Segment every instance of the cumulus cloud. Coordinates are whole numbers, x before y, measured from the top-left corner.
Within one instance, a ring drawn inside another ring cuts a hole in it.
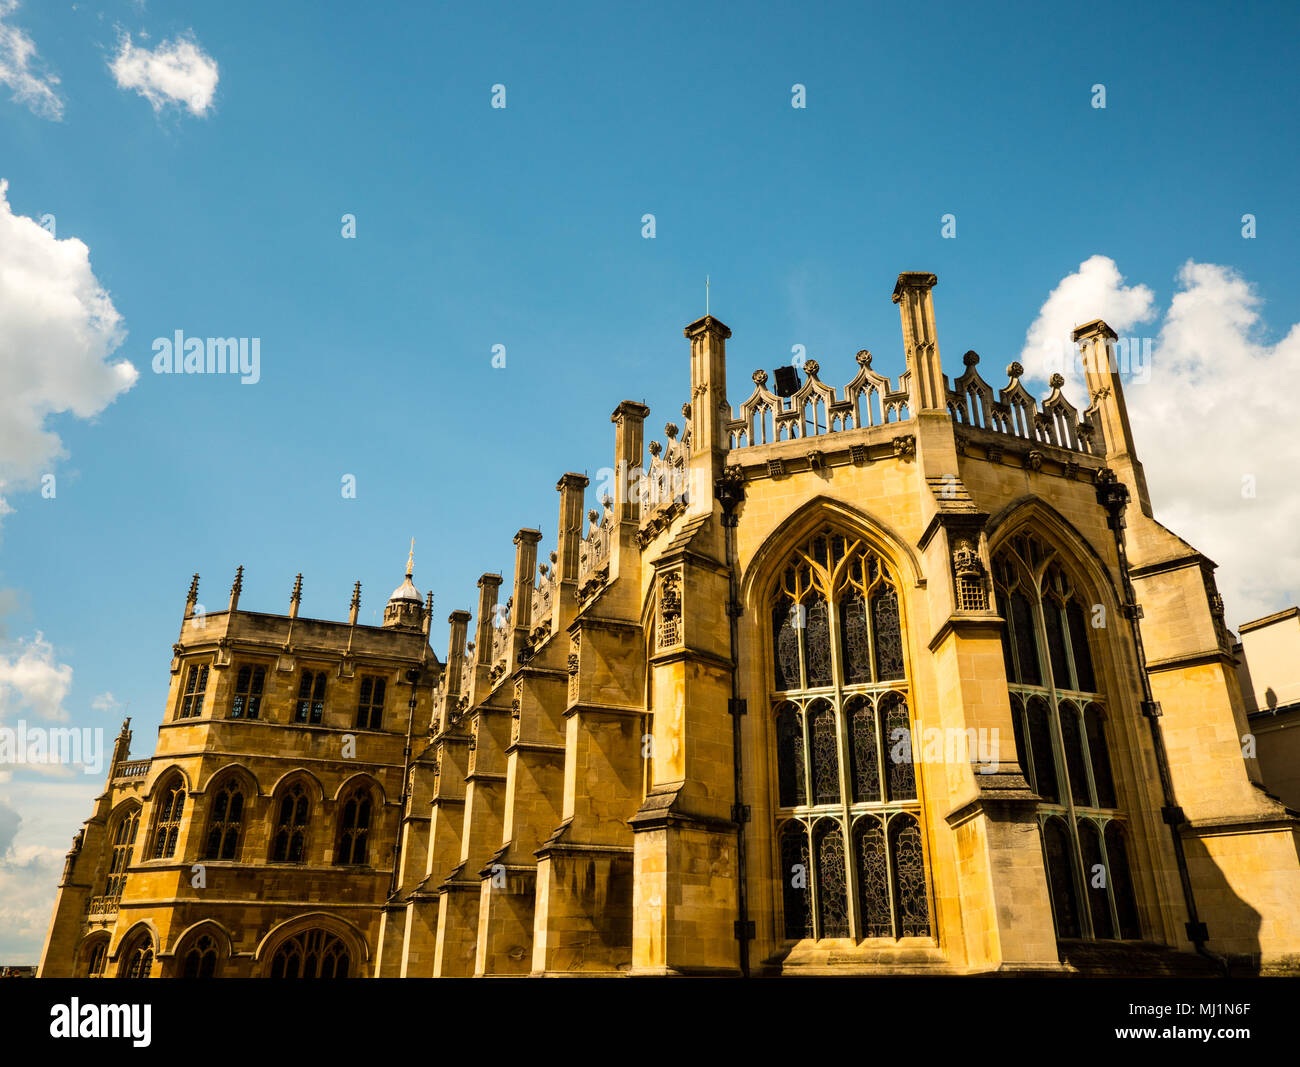
[[[123,708],[124,704],[116,699],[110,691],[98,695],[91,701],[91,709],[98,711],[111,714]]]
[[[117,54],[110,64],[110,69],[119,88],[136,91],[150,102],[156,112],[169,105],[180,105],[196,116],[205,116],[212,106],[219,78],[218,65],[212,57],[204,53],[191,32],[162,42],[153,50],[133,44],[130,34],[122,36]]]
[[[21,30],[4,21],[19,8],[19,0],[0,0],[0,83],[12,90],[12,99],[25,105],[36,115],[56,121],[63,119],[64,102],[57,89],[60,79],[44,68],[33,40]]]
[[[12,509],[6,500],[6,493],[35,486],[65,453],[59,436],[46,425],[50,416],[67,411],[83,419],[95,416],[137,380],[138,372],[128,361],[109,359],[125,338],[121,317],[92,271],[87,245],[74,238],[58,240],[49,229],[13,213],[7,198],[8,182],[0,179],[0,395],[5,398],[5,415],[0,421],[0,517]]]
[[[1142,322],[1158,323],[1147,382],[1127,381],[1124,388],[1138,455],[1145,469],[1156,518],[1219,564],[1217,579],[1231,625],[1237,625],[1300,601],[1300,560],[1295,531],[1300,528],[1300,493],[1294,492],[1294,430],[1287,384],[1300,377],[1300,324],[1291,325],[1278,341],[1270,341],[1260,314],[1261,300],[1255,286],[1230,267],[1189,261],[1177,272],[1175,294],[1160,317],[1150,289],[1143,285],[1128,286],[1112,259],[1095,255],[1055,287],[1028,333],[1022,360],[1028,373],[1043,379],[1051,369],[1044,358],[1076,324],[1103,317],[1123,338]],[[1080,374],[1067,371],[1067,396],[1082,409],[1088,405]]]
[[[26,713],[33,713],[43,719],[63,721],[69,718],[63,704],[71,688],[73,671],[70,665],[57,663],[53,646],[38,632],[33,640],[18,640],[13,654],[0,654],[0,721]]]

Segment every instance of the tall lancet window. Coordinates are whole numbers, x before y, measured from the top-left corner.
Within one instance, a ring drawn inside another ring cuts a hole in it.
[[[1017,759],[1030,785],[1039,796],[1039,822],[1048,887],[1059,939],[1140,939],[1142,934],[1130,871],[1125,818],[1119,802],[1109,754],[1110,711],[1092,660],[1094,644],[1106,632],[1104,610],[1078,589],[1058,551],[1026,531],[1007,539],[993,556],[997,607],[1005,622],[1002,645],[1009,686]]]
[[[911,717],[897,579],[863,540],[826,527],[793,552],[777,582],[771,605],[774,796],[778,810],[774,849],[780,880],[776,898],[783,935],[790,940],[840,938],[893,940],[933,936],[922,817],[912,759]]]

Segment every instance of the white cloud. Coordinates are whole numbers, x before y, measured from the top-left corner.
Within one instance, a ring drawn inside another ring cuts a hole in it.
[[[197,116],[205,115],[212,106],[219,78],[218,65],[213,58],[204,53],[192,33],[161,42],[154,50],[133,44],[129,33],[122,37],[117,55],[109,66],[119,88],[136,91],[150,102],[156,113],[169,104],[180,104]]]
[[[0,721],[29,711],[44,719],[65,721],[69,716],[62,705],[71,688],[73,671],[70,665],[57,663],[52,645],[38,632],[33,640],[18,640],[14,655],[0,654]]]
[[[123,708],[124,704],[116,699],[110,691],[98,695],[91,701],[91,707],[93,710],[111,714]]]
[[[1274,344],[1264,337],[1256,288],[1230,267],[1188,261],[1178,272],[1176,291],[1155,335],[1149,382],[1125,382],[1124,387],[1138,457],[1144,465],[1156,518],[1220,565],[1215,575],[1226,605],[1228,622],[1234,626],[1300,601],[1300,559],[1295,531],[1300,530],[1300,494],[1294,489],[1294,416],[1288,385],[1300,376],[1300,323]],[[1126,286],[1113,260],[1095,255],[1054,289],[1029,332],[1022,363],[1043,378],[1043,342],[1064,335],[1076,324],[1103,317],[1121,336],[1154,316],[1153,294],[1144,285]],[[1066,395],[1081,409],[1088,405],[1079,376],[1067,374]],[[1246,478],[1253,478],[1255,497],[1245,495]]]
[[[0,518],[11,510],[4,493],[35,486],[64,454],[61,438],[46,426],[49,416],[66,411],[82,418],[92,418],[137,381],[138,371],[126,360],[108,361],[125,337],[120,315],[91,269],[88,246],[74,238],[59,240],[34,220],[13,214],[7,199],[8,183],[0,178],[0,396],[5,397],[5,417],[0,420]]]
[[[32,39],[19,29],[3,21],[19,8],[19,0],[0,0],[0,83],[12,90],[12,99],[25,105],[36,115],[59,122],[63,117],[64,102],[57,90],[60,79],[45,69]]]

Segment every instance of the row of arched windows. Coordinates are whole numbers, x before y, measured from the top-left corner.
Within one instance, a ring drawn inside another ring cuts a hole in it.
[[[327,930],[312,928],[287,937],[273,950],[264,966],[264,975],[275,978],[347,978],[354,966],[353,954],[343,938]],[[214,934],[202,930],[177,952],[179,977],[188,978],[219,978],[224,955]],[[127,978],[147,978],[152,975],[155,959],[154,943],[150,933],[142,930],[128,942],[118,958],[117,976]],[[97,937],[81,950],[86,976],[92,978],[105,977],[109,937]]]
[[[274,819],[268,856],[271,862],[302,863],[306,859],[314,807],[305,784],[300,778],[282,788],[270,807]],[[200,859],[208,860],[235,860],[239,858],[248,809],[245,783],[235,775],[228,777],[214,790]],[[374,806],[372,789],[366,783],[358,783],[344,795],[339,806],[333,863],[342,866],[366,865],[369,859],[369,839]],[[159,782],[148,860],[174,857],[186,803],[186,788],[178,774]],[[121,815],[113,829],[106,895],[120,898],[131,859],[141,811],[134,805]]]
[[[229,718],[255,720],[261,717],[268,668],[262,665],[245,664],[238,667],[227,713]],[[297,724],[318,725],[323,721],[327,687],[327,672],[323,670],[303,669],[299,676],[296,697],[293,702],[292,721]],[[355,729],[380,730],[382,726],[387,684],[383,677],[367,676],[361,678],[355,717]],[[174,718],[181,719],[199,717],[203,711],[211,668],[210,663],[192,663],[187,667]]]

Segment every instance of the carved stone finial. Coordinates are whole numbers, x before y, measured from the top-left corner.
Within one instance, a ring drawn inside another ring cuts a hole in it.
[[[669,421],[664,428],[666,435],[672,440],[676,440],[680,428],[675,424]]]
[[[661,453],[663,447],[661,443],[655,440],[651,440],[649,443],[648,448],[653,457],[658,457]]]
[[[1007,366],[1006,371],[1009,378],[1013,380],[1018,379],[1024,374],[1024,369],[1021,363],[1014,361]]]
[[[239,564],[231,591],[233,596],[237,596],[242,592],[243,566]]]
[[[870,367],[873,357],[871,351],[864,349],[857,352],[855,358],[857,363],[863,367]]]
[[[197,603],[200,574],[195,573],[192,578],[187,595],[187,603]]]
[[[972,367],[978,365],[980,358],[978,354],[973,350],[968,350],[963,356],[963,364],[967,367]]]
[[[588,512],[587,516],[590,524],[593,524],[597,522],[601,514],[596,509],[592,508]]]
[[[552,564],[553,565],[558,562],[558,555],[556,551],[551,551],[549,554],[549,559]]]
[[[819,364],[816,360],[810,359],[806,359],[802,367],[809,377],[816,379],[820,369]]]
[[[298,573],[296,577],[291,596],[291,603],[300,603],[302,591],[302,574]]]
[[[543,562],[538,567],[539,571],[543,578],[547,577],[549,573],[549,563]]]
[[[1059,373],[1053,373],[1049,380],[1049,386],[1054,389],[1059,389],[1063,387],[1065,383],[1064,377]]]
[[[765,386],[768,379],[768,374],[764,369],[759,369],[754,371],[751,377],[756,384],[761,387]]]
[[[681,410],[681,414],[683,418],[689,420],[691,417],[691,407],[690,403],[683,403]]]
[[[355,582],[350,606],[359,608],[360,604],[361,582],[359,580]]]

